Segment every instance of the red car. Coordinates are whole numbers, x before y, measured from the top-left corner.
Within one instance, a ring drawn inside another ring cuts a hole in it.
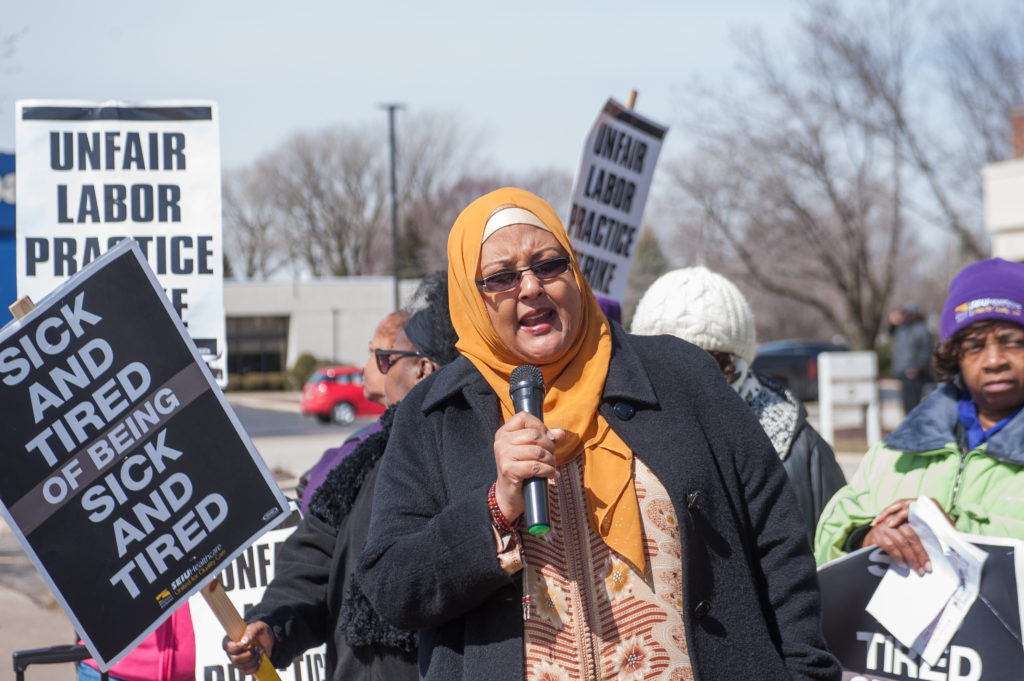
[[[343,425],[351,424],[357,416],[369,416],[382,414],[385,408],[364,398],[362,368],[347,366],[319,367],[304,387],[301,400],[301,412],[314,415],[324,423],[331,421]]]

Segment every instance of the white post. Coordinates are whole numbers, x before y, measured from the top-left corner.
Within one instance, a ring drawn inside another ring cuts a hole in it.
[[[877,381],[877,355],[870,351],[853,352],[829,352],[818,354],[818,363],[820,435],[834,447],[835,406],[861,407],[861,422],[865,425],[867,444],[869,448],[881,440],[880,416],[880,404]]]
[[[829,358],[832,353],[820,353],[817,358],[818,382],[818,398],[820,429],[820,434],[830,446],[834,447],[834,410],[832,384],[832,363]]]

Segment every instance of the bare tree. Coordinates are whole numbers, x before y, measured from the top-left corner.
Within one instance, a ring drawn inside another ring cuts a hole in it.
[[[934,46],[928,42],[922,2],[898,0],[857,5],[854,12],[841,0],[811,1],[790,51],[769,47],[757,32],[743,37],[740,81],[692,89],[686,127],[699,139],[689,156],[672,164],[670,172],[677,191],[673,197],[690,259],[711,265],[746,282],[746,289],[785,299],[805,316],[809,310],[825,325],[816,336],[842,335],[858,348],[873,348],[894,293],[907,286],[937,229],[955,238],[962,258],[975,259],[987,254],[980,216],[980,192],[971,186],[981,167],[965,161],[950,120],[934,113],[938,104],[948,104],[955,95],[936,85],[949,67],[936,61]],[[969,46],[976,33],[950,32]]]
[[[266,276],[280,268],[282,255],[295,268],[316,277],[371,274],[391,272],[391,200],[389,152],[384,126],[377,124],[341,125],[310,133],[298,133],[247,170],[227,178],[224,195],[226,239],[232,257],[249,276]],[[397,158],[402,260],[408,264],[400,269],[402,276],[419,276],[430,268],[418,265],[423,250],[433,246],[430,236],[429,211],[416,208],[421,204],[429,205],[465,172],[472,169],[479,147],[477,136],[463,128],[455,118],[429,112],[405,117],[398,135]]]
[[[640,299],[653,282],[671,268],[656,233],[646,226],[641,232],[636,244],[634,258],[629,275],[627,288],[622,307],[622,324],[628,329]]]
[[[977,165],[1004,160],[1012,156],[1010,121],[1011,115],[1024,106],[1024,6],[1019,3],[1006,3],[999,11],[983,14],[954,4],[951,9],[940,14],[937,22],[943,36],[939,58],[959,123],[970,131],[965,147],[971,163]]]
[[[931,65],[923,54],[927,47],[921,22],[915,21],[927,3],[910,0],[895,0],[887,4],[880,17],[866,13],[845,13],[842,2],[827,0],[812,5],[810,16],[803,25],[804,33],[815,38],[820,63],[831,73],[839,77],[843,86],[858,96],[855,100],[872,104],[867,109],[847,108],[845,115],[864,118],[866,124],[875,126],[879,134],[891,136],[899,161],[906,164],[893,178],[898,181],[904,178],[920,187],[920,192],[905,192],[907,207],[920,213],[925,220],[942,227],[958,241],[965,258],[971,260],[985,257],[988,248],[981,227],[977,183],[963,181],[965,168],[959,163],[951,143],[958,135],[949,135],[953,123],[931,114],[932,108],[950,101],[946,93],[926,87],[911,91],[908,82],[931,83],[938,64]]]
[[[12,59],[15,53],[18,40],[22,37],[27,34],[27,27],[23,27],[19,30],[0,35],[0,63],[7,62]]]
[[[271,185],[266,189],[271,193],[293,259],[303,264],[313,277],[367,274],[367,257],[374,240],[387,231],[389,203],[385,156],[382,152],[382,134],[366,127],[339,126],[328,130],[295,135],[267,159],[272,171]]]
[[[446,262],[444,245],[450,224],[445,204],[453,186],[458,185],[465,177],[479,173],[479,151],[483,144],[482,135],[463,126],[452,116],[429,111],[402,119],[399,126],[398,155],[400,202],[401,207],[399,255],[399,275],[405,277],[419,277],[444,267]]]
[[[467,163],[461,175],[449,183],[439,186],[430,193],[421,192],[419,196],[407,202],[403,210],[405,230],[402,237],[401,272],[406,276],[420,276],[447,266],[446,250],[448,233],[460,212],[472,201],[486,193],[505,186],[517,186],[532,192],[545,199],[563,218],[567,215],[572,179],[567,173],[554,169],[539,170],[523,173],[502,173],[475,169],[473,164]]]
[[[286,265],[289,259],[282,232],[279,227],[277,211],[272,194],[266,190],[272,182],[273,170],[266,161],[260,161],[250,167],[225,175],[222,191],[222,208],[224,225],[225,252],[229,256],[235,276],[246,279],[266,279]]]

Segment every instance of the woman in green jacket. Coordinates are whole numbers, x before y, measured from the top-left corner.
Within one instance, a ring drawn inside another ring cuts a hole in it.
[[[956,529],[964,532],[1024,539],[1024,407],[1024,264],[991,259],[967,265],[952,281],[940,324],[941,339],[933,358],[938,379],[948,381],[914,409],[897,429],[867,453],[851,482],[837,492],[823,512],[816,531],[815,556],[819,565],[862,547],[876,545],[884,549],[896,563],[923,574],[931,569],[924,547],[908,522],[909,504],[922,495],[930,497],[943,509]]]

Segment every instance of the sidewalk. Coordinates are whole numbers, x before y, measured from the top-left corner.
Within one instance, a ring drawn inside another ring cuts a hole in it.
[[[289,413],[301,413],[300,405],[301,391],[256,391],[250,392],[233,391],[224,393],[229,404],[258,409],[265,409]]]
[[[14,651],[31,649],[75,642],[74,628],[59,606],[14,535],[4,523],[0,522],[0,611],[4,616],[0,618],[0,668],[7,671],[0,674],[0,678],[13,678],[12,657]],[[34,665],[26,671],[26,681],[70,681],[76,677],[72,663],[49,665]]]

